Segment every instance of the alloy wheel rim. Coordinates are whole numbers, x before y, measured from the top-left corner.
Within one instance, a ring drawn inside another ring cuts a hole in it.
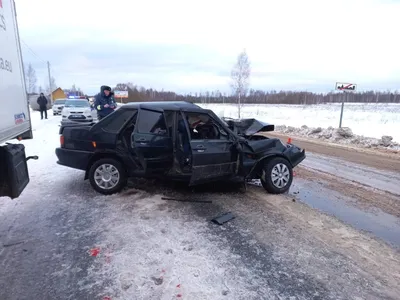
[[[114,188],[119,183],[120,179],[120,174],[118,170],[114,165],[110,164],[103,164],[96,168],[96,169],[94,173],[94,180],[97,186],[101,188],[101,189],[108,190]]]

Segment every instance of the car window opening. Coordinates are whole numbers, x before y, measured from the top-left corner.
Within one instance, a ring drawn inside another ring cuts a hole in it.
[[[208,114],[200,113],[186,113],[186,118],[189,125],[189,131],[191,140],[228,140],[228,133],[212,118]]]

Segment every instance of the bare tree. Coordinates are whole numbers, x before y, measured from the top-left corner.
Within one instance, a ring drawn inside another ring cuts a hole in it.
[[[241,118],[241,111],[242,103],[241,98],[245,97],[247,93],[249,85],[249,80],[251,71],[250,62],[245,49],[237,56],[237,61],[233,68],[231,72],[231,76],[232,80],[231,87],[235,96],[237,97],[238,111],[238,117]]]
[[[29,63],[27,68],[25,72],[25,77],[27,88],[27,92],[30,93],[34,93],[36,90],[36,86],[37,80],[36,73],[34,69],[30,63]]]

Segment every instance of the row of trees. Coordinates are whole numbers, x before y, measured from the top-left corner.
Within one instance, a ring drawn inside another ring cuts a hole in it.
[[[25,75],[26,89],[28,94],[41,93],[47,93],[49,94],[57,88],[56,81],[55,83],[55,78],[51,76],[50,79],[50,83],[45,84],[45,88],[44,89],[41,85],[37,86],[37,79],[36,72],[30,62],[25,68]]]
[[[246,95],[241,94],[240,99],[240,107],[244,104],[317,104],[341,102],[372,103],[400,103],[400,93],[396,92],[377,92],[373,91],[365,92],[342,94],[344,93],[329,93],[327,94],[296,91],[266,91],[250,89]],[[238,95],[223,93],[217,90],[209,92],[184,94],[178,94],[171,91],[158,91],[154,89],[147,89],[143,87],[137,86],[132,83],[120,83],[113,88],[116,90],[123,90],[127,89],[129,97],[126,99],[116,99],[117,101],[128,102],[165,101],[177,101],[184,100],[196,103],[225,103],[238,104]]]

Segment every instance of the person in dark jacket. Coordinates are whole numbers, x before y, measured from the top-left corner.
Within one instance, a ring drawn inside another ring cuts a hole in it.
[[[111,88],[108,86],[101,86],[101,90],[100,93],[95,96],[95,101],[94,106],[97,111],[98,119],[99,121],[114,111],[116,107],[116,104],[113,97],[113,93],[111,92]]]
[[[43,112],[45,115],[45,119],[48,119],[47,114],[47,107],[48,101],[46,97],[45,97],[43,93],[41,93],[37,100],[37,104],[39,105],[40,115],[41,113],[41,119],[43,119]]]

